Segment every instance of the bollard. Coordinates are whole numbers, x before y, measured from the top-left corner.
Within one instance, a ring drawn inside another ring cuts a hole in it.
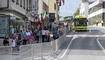
[[[42,45],[40,48],[41,53],[43,49],[42,50]]]
[[[30,49],[32,50],[32,54],[34,54],[34,48]]]
[[[11,48],[11,60],[14,60],[12,59],[13,57],[13,48]]]
[[[43,50],[42,46],[40,46],[40,50],[41,56],[41,60],[44,60],[43,55]]]
[[[53,54],[53,48],[54,48],[53,44],[50,46],[51,50],[51,54]]]
[[[18,52],[18,54],[21,56],[22,53],[20,49]],[[22,58],[24,57],[20,57],[20,60],[24,59]]]
[[[34,48],[31,49],[32,53],[32,60],[34,60]]]

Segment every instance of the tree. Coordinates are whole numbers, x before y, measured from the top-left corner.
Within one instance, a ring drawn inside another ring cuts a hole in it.
[[[78,8],[74,14],[74,17],[78,15],[79,15],[80,11],[80,8]]]

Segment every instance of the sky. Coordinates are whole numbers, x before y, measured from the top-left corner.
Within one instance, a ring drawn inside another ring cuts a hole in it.
[[[65,4],[60,7],[60,10],[59,15],[62,16],[72,16],[79,6],[81,2],[81,0],[65,0]],[[91,1],[97,1],[95,0],[88,0]]]
[[[59,11],[60,16],[72,16],[79,6],[81,2],[81,0],[65,0],[65,4],[60,7],[60,13]]]

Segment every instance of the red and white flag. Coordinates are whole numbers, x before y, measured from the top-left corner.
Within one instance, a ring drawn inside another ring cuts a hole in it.
[[[103,2],[103,0],[99,0],[99,4],[102,4]]]
[[[64,0],[61,0],[63,4],[64,6]]]

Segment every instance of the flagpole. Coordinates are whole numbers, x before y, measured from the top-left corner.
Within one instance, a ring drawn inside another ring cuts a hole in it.
[[[58,7],[59,2],[57,0],[56,5],[56,21],[58,24],[58,9],[59,5]]]

